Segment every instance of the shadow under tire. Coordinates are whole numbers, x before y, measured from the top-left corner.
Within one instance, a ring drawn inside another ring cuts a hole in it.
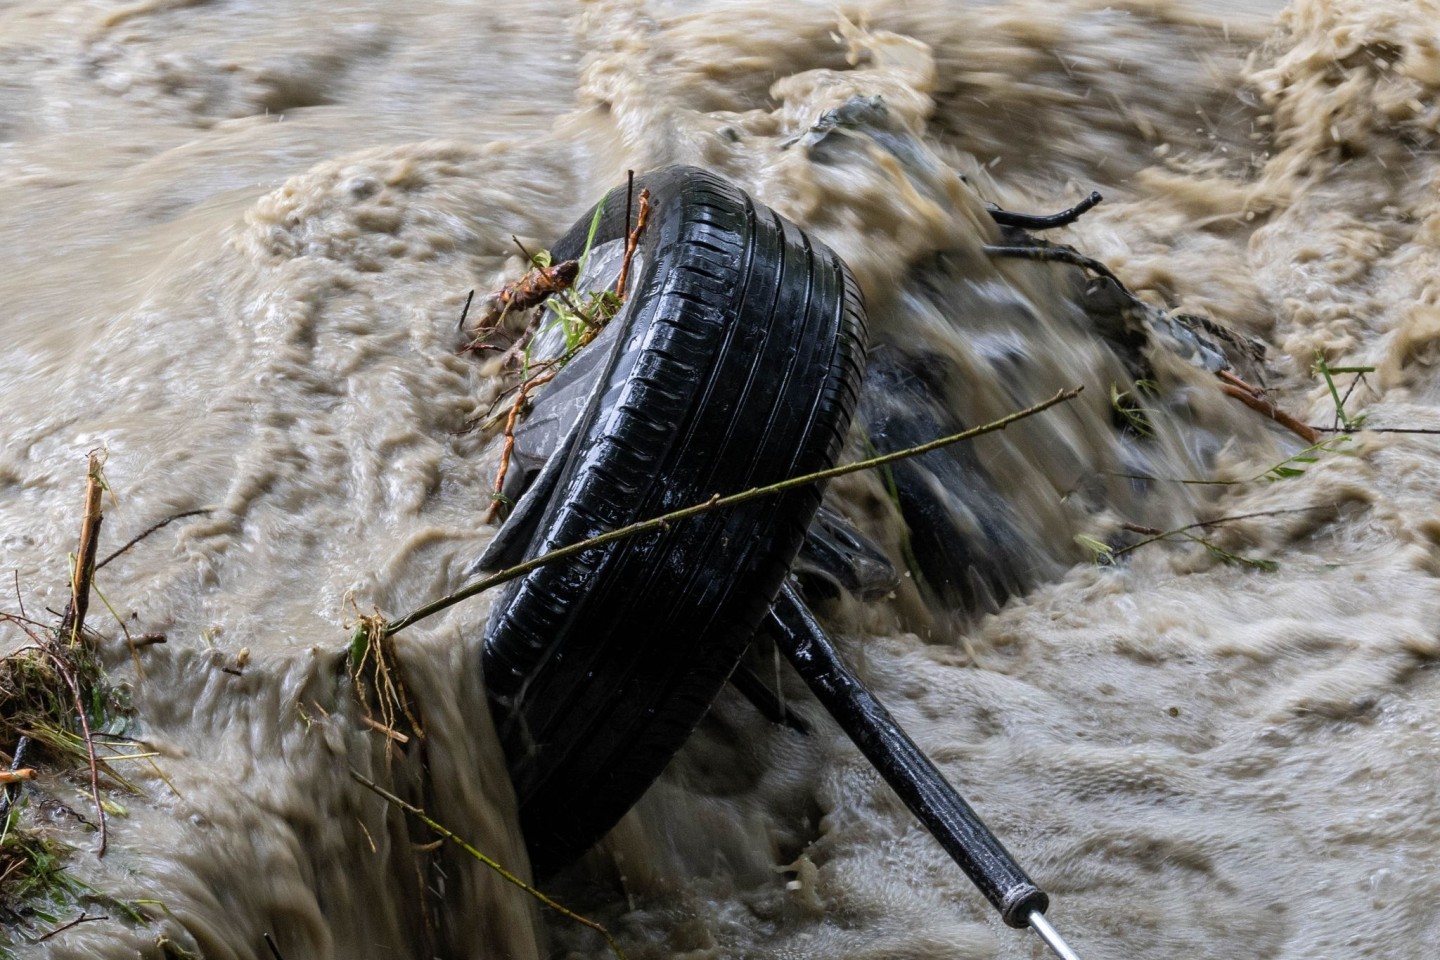
[[[675,167],[636,180],[652,194],[652,212],[641,237],[637,272],[597,399],[584,416],[553,493],[525,552],[527,558],[698,502],[825,468],[837,459],[856,403],[865,353],[864,312],[856,285],[840,257],[723,179],[697,168]],[[518,799],[521,821],[536,876],[544,876],[583,853],[635,803],[698,724],[736,665],[784,580],[819,503],[821,490],[813,486],[715,511],[541,568],[507,585],[487,626],[482,656],[487,688]],[[594,241],[598,245],[624,236],[625,188],[608,195]],[[555,246],[556,259],[578,256],[593,219],[591,211]]]

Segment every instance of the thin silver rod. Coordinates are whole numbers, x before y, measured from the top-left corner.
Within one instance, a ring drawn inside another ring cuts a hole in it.
[[[1040,911],[1036,910],[1030,913],[1028,919],[1029,924],[1055,954],[1062,960],[1079,960],[1078,956],[1068,945]]]

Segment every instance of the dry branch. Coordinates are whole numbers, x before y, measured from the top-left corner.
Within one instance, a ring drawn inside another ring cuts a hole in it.
[[[645,225],[650,207],[650,193],[648,188],[642,188],[639,197],[638,212],[634,228],[629,232],[620,272],[615,285],[615,295],[622,302],[625,298],[627,281],[634,254],[638,245],[638,241]],[[629,204],[627,195],[627,228],[629,215]]]
[[[98,571],[110,562],[122,555],[138,543],[174,521],[194,516],[207,515],[214,511],[210,508],[202,508],[182,512],[166,517],[147,528],[94,565],[94,570]]]
[[[91,792],[98,819],[99,842],[96,857],[104,857],[108,840],[106,812],[100,796],[99,783],[99,764],[95,748],[95,743],[78,681],[63,656],[47,645],[42,651],[52,662],[72,694],[73,701],[82,730],[89,768]]]
[[[531,389],[549,382],[557,373],[555,368],[526,379],[520,386],[508,415],[504,431],[504,441],[500,462],[494,484],[491,502],[483,519],[486,524],[494,520],[503,501],[503,488],[515,442],[515,429]]]
[[[1318,443],[1321,439],[1319,432],[1313,428],[1301,422],[1280,408],[1260,389],[1250,384],[1226,369],[1217,372],[1217,377],[1222,381],[1221,388],[1225,393],[1290,430],[1312,445]]]
[[[90,916],[87,912],[82,911],[80,916],[66,923],[31,941],[32,944],[38,944],[52,938],[60,933],[84,923],[109,920],[109,916],[103,915]]]

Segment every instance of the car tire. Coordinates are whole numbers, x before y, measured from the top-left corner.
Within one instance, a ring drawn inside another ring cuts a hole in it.
[[[825,468],[839,456],[856,402],[865,354],[864,310],[856,284],[839,256],[720,177],[695,168],[675,167],[635,180],[652,195],[650,217],[640,237],[639,265],[595,400],[584,410],[523,555],[527,558],[698,502]],[[506,754],[534,873],[543,877],[583,853],[637,801],[702,718],[742,655],[785,578],[821,498],[818,485],[704,514],[537,569],[509,584],[496,603],[483,640],[483,667],[493,715]],[[626,187],[606,197],[593,241],[596,246],[626,236]],[[579,256],[592,226],[593,209],[551,250],[556,260]]]

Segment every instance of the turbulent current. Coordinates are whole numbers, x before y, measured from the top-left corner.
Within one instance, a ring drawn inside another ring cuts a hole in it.
[[[508,386],[503,371],[458,352],[466,292],[494,289],[524,269],[511,237],[543,247],[630,170],[685,163],[716,170],[832,246],[852,267],[868,302],[874,353],[920,375],[938,425],[974,425],[1080,384],[1082,397],[952,455],[967,489],[936,492],[954,529],[975,534],[973,563],[947,595],[879,474],[836,482],[832,502],[885,548],[906,576],[886,599],[835,598],[820,611],[848,659],[1053,898],[1049,916],[1084,959],[1440,957],[1440,505],[1440,253],[1440,6],[1432,0],[1297,0],[1291,7],[1084,0],[804,2],[615,0],[296,4],[265,0],[11,0],[0,5],[0,540],[9,614],[64,605],[90,450],[107,458],[103,554],[167,515],[205,509],[154,533],[100,571],[89,621],[131,706],[108,794],[109,850],[97,858],[87,776],[52,768],[26,789],[22,825],[68,845],[68,871],[91,890],[71,912],[9,928],[10,950],[23,956],[264,958],[357,958],[610,956],[601,937],[538,904],[353,781],[351,769],[392,784],[485,853],[526,874],[513,797],[485,704],[478,646],[490,600],[482,596],[397,635],[395,654],[424,729],[402,746],[358,706],[345,663],[357,616],[396,616],[455,589],[494,531],[480,520],[501,453],[494,430],[466,429]],[[774,727],[728,690],[670,769],[600,847],[545,889],[613,930],[630,958],[824,960],[1036,958],[1039,941],[1006,927],[767,649],[751,655],[813,731]],[[985,206],[1049,213],[1094,191],[1104,203],[1050,238],[1104,262],[1143,302],[1144,348],[1085,319],[1080,268],[991,256],[1002,237]],[[1231,397],[1179,315],[1223,324],[1248,358],[1235,371],[1329,441],[1317,446]],[[871,378],[872,403],[912,410],[900,381]],[[1153,533],[1236,516],[1146,543]],[[3,648],[27,642],[12,622]]]

